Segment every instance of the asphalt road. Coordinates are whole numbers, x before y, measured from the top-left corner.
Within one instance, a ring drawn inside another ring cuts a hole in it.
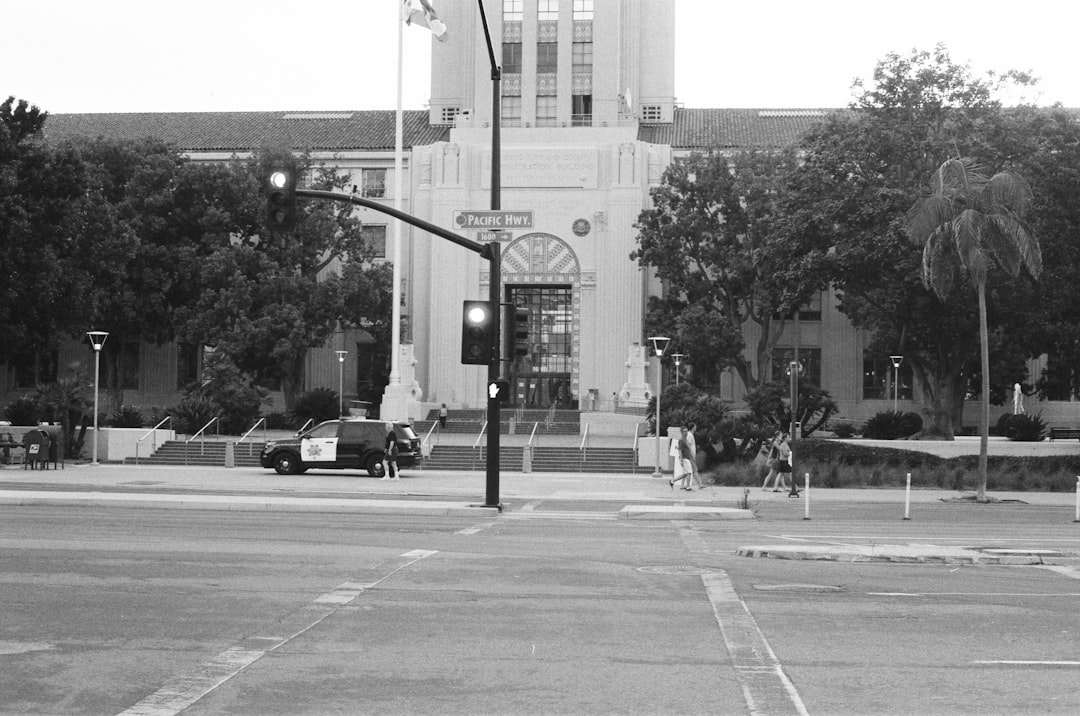
[[[0,507],[0,712],[7,714],[293,714],[438,713],[1007,714],[1080,712],[1080,617],[1080,529],[1063,506],[920,504],[914,521],[901,521],[894,505],[859,505],[856,520],[844,504],[816,504],[812,521],[803,519],[801,502],[755,498],[755,521],[619,520],[601,510],[519,511],[496,516],[364,515],[81,507]],[[1036,567],[821,562],[746,558],[735,553],[742,545],[782,543],[863,544],[927,543],[1052,552]]]

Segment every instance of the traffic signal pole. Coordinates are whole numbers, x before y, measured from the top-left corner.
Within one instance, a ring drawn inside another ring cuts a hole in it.
[[[500,401],[490,388],[501,376],[501,340],[500,321],[501,257],[497,242],[482,243],[472,240],[419,218],[357,195],[331,191],[303,189],[296,189],[295,196],[314,199],[349,202],[392,217],[470,250],[489,261],[490,271],[489,299],[493,316],[493,337],[490,357],[488,363],[488,379],[485,389],[487,404],[488,434],[486,464],[486,491],[484,507],[491,507],[501,510],[500,493],[499,450]]]
[[[486,507],[502,508],[499,502],[500,404],[497,391],[492,388],[502,377],[501,305],[502,301],[501,258],[499,242],[492,241],[487,244],[490,267],[489,298],[493,312],[494,332],[491,359],[488,370],[487,411],[488,433],[486,469]],[[491,126],[492,128],[490,209],[495,210],[501,209],[501,138],[500,131],[501,69],[496,60],[483,2],[477,0],[491,66],[492,94]]]

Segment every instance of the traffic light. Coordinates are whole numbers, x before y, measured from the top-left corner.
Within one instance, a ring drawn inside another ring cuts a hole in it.
[[[265,223],[268,230],[276,232],[289,232],[295,228],[297,215],[296,204],[296,175],[294,170],[283,164],[278,164],[271,167],[267,180],[267,199]]]
[[[492,306],[486,301],[466,300],[463,304],[463,313],[461,359],[462,364],[481,365],[489,365],[492,355],[494,327]]]
[[[512,324],[510,330],[511,352],[512,360],[517,357],[523,357],[530,355],[530,350],[528,341],[529,337],[529,312],[527,308],[521,307],[515,307],[511,316]]]

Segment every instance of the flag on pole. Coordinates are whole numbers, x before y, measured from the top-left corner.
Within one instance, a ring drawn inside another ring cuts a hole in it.
[[[416,24],[429,29],[440,42],[445,42],[448,38],[447,28],[439,18],[432,6],[431,0],[403,0],[403,13],[406,25]]]

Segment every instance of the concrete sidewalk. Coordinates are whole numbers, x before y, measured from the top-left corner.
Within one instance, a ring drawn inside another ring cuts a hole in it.
[[[337,513],[580,519],[736,520],[753,519],[753,511],[737,508],[746,488],[711,486],[690,493],[668,487],[669,476],[654,478],[649,474],[541,473],[504,472],[500,475],[499,508],[485,506],[486,476],[482,471],[407,470],[399,481],[384,481],[356,472],[312,470],[302,475],[281,476],[267,469],[75,464],[60,470],[30,470],[8,466],[0,467],[0,505],[82,505],[238,511],[276,511]],[[940,545],[797,545],[741,546],[737,553],[743,556],[806,560],[964,563],[971,564],[1038,564],[1042,554],[1001,554]],[[750,502],[768,501],[861,504],[905,504],[903,489],[812,489],[794,501],[785,494],[750,488]],[[1076,506],[1075,493],[999,492],[990,494],[991,500],[1061,508]],[[943,490],[913,490],[908,497],[912,505],[966,499],[972,495]],[[576,503],[577,509],[565,510],[566,503]],[[582,502],[594,509],[580,509]]]

